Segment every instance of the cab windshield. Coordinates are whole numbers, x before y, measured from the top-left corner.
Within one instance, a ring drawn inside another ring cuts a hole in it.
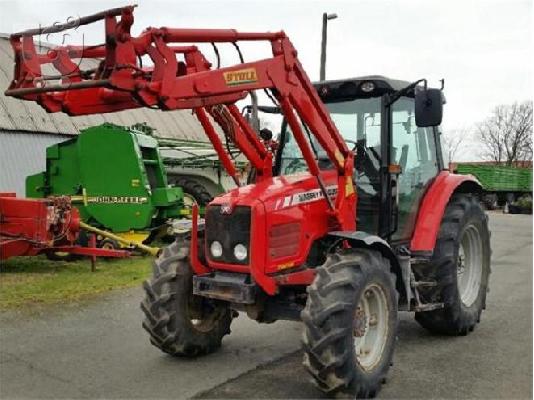
[[[428,184],[438,171],[435,129],[416,127],[414,98],[402,96],[388,108],[391,125],[386,143],[381,143],[382,101],[380,97],[330,103],[326,104],[332,119],[350,149],[355,153],[353,178],[358,195],[358,229],[375,234],[379,231],[379,220],[383,179],[381,166],[395,164],[399,169],[396,191],[398,198],[398,228],[395,234],[395,239],[404,239],[410,237],[413,228],[417,207]],[[281,139],[285,142],[278,157],[279,175],[307,173],[308,167],[289,127],[284,123]],[[303,126],[303,131],[308,135],[308,139],[319,165],[322,170],[334,168],[332,163],[313,135]],[[382,157],[387,154],[391,158],[383,162]],[[381,146],[388,146],[388,151],[384,151]]]
[[[341,102],[327,103],[326,106],[334,123],[345,140],[349,148],[356,150],[358,146],[372,148],[371,152],[378,157],[380,145],[381,98],[371,98],[369,99],[358,99]],[[307,171],[307,165],[297,144],[289,126],[284,123],[284,131],[282,136],[285,140],[280,159],[280,175],[287,175]],[[309,140],[321,169],[331,168],[331,164],[325,152],[315,138],[307,129],[307,127],[302,127]],[[379,160],[375,156],[375,161]]]

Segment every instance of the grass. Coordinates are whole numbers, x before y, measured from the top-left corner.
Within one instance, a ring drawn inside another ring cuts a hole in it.
[[[152,257],[134,257],[118,260],[97,260],[97,272],[91,272],[89,259],[83,259],[73,262],[51,261],[42,256],[37,257],[15,257],[1,263],[0,268],[0,310],[16,308],[23,306],[69,302],[86,298],[115,289],[137,286],[150,275]]]

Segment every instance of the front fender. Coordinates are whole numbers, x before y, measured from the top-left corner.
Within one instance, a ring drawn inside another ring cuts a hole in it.
[[[474,176],[453,174],[448,171],[442,171],[435,179],[426,192],[419,208],[413,236],[410,245],[410,249],[412,253],[432,253],[436,242],[444,212],[451,196],[456,192],[473,193],[482,191],[482,186]]]
[[[396,276],[396,287],[398,292],[401,296],[401,302],[407,303],[409,304],[410,293],[409,280],[409,276],[404,273],[400,262],[394,251],[386,241],[379,237],[362,231],[335,231],[333,232],[329,232],[329,236],[337,237],[348,240],[352,247],[365,248],[370,248],[378,251],[390,261],[391,270]]]
[[[367,247],[374,248],[379,251],[383,254],[388,258],[395,258],[393,251],[388,243],[383,239],[377,236],[361,231],[334,231],[328,233],[328,235],[340,238],[348,239],[351,243],[357,247]]]

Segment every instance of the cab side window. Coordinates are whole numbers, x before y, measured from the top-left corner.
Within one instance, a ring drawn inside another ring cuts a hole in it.
[[[437,175],[438,169],[437,155],[433,128],[421,128],[416,126],[414,115],[414,103],[412,98],[403,97],[392,105],[392,141],[391,162],[400,165],[401,169],[398,184],[399,206],[399,215],[398,228],[392,239],[407,239],[411,237],[415,223],[419,204],[430,181]]]

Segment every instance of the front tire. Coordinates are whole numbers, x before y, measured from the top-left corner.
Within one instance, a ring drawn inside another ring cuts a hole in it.
[[[192,278],[193,274],[189,260],[189,242],[178,240],[171,245],[165,248],[162,254],[154,263],[153,279],[145,282],[143,286],[146,296],[141,304],[141,308],[145,315],[142,327],[149,333],[151,343],[164,352],[176,356],[186,356],[190,357],[213,352],[219,348],[223,337],[230,332],[230,326],[232,318],[231,311],[226,303],[208,299],[193,295],[192,290]]]
[[[490,244],[490,235],[487,221],[487,217],[478,201],[474,196],[465,194],[457,194],[452,197],[444,214],[431,263],[419,271],[418,279],[435,281],[438,286],[421,288],[420,293],[425,303],[444,302],[444,308],[432,311],[415,313],[415,319],[420,325],[433,333],[449,335],[465,335],[474,330],[475,325],[480,321],[481,314],[486,304],[486,294],[488,290],[491,251]]]
[[[323,266],[318,268],[315,280],[308,288],[308,300],[301,316],[304,323],[303,345],[304,349],[304,365],[312,376],[319,389],[330,395],[364,398],[373,397],[378,393],[390,367],[393,355],[397,329],[397,293],[395,287],[395,277],[390,271],[389,261],[378,252],[370,249],[349,249],[331,255]]]

